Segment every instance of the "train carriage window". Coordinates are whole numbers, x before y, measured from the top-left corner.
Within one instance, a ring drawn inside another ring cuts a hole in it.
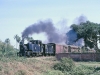
[[[68,46],[68,52],[71,52],[71,48],[72,47]]]
[[[47,49],[47,45],[45,45],[46,50]]]
[[[65,49],[67,49],[67,47],[65,46],[62,47]]]
[[[53,46],[52,47],[53,49]]]
[[[36,42],[33,43],[36,44]]]
[[[66,53],[67,51],[67,47],[63,46],[63,52]]]
[[[36,44],[38,44],[38,41],[36,41]]]
[[[54,51],[54,47],[52,45],[52,53]]]

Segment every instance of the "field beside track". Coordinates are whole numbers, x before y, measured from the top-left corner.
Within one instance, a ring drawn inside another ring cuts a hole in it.
[[[64,75],[64,74],[57,70],[54,70],[53,68],[54,64],[55,64],[59,62],[56,58],[51,56],[52,57],[34,57],[30,58],[22,57],[9,57],[11,58],[4,57],[0,57],[0,75]],[[75,62],[75,65],[78,66],[82,65],[96,67],[100,67],[100,62]],[[90,74],[93,75],[95,74]]]

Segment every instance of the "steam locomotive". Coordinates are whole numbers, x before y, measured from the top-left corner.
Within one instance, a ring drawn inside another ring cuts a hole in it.
[[[31,41],[26,44],[25,44],[22,42],[20,42],[20,46],[19,44],[20,50],[17,54],[19,56],[42,56],[53,55],[54,57],[55,53],[54,43],[43,44],[42,41],[38,40],[31,40]]]
[[[30,41],[26,44],[25,44],[22,42],[20,42],[20,46],[19,44],[20,50],[17,54],[19,56],[29,56],[27,57],[34,56],[55,56],[55,54],[60,53],[69,53],[75,51],[77,51],[78,52],[80,48],[77,46],[64,45],[60,45],[53,43],[49,43],[45,44],[41,42],[43,41],[39,40],[32,40]]]

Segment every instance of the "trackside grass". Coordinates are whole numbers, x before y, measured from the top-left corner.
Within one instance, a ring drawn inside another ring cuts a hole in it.
[[[66,58],[60,61],[59,61],[54,57],[50,56],[52,57],[33,57],[29,58],[25,57],[17,57],[17,55],[15,55],[16,53],[15,54],[11,53],[13,54],[9,56],[9,54],[1,55],[0,56],[0,75],[100,75],[100,62],[76,62],[68,58],[67,60]],[[54,67],[56,64],[56,70]],[[73,66],[70,65],[73,64]],[[57,65],[58,64],[60,65]]]

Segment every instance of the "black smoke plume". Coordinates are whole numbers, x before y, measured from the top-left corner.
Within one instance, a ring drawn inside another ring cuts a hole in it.
[[[31,25],[24,30],[22,34],[22,38],[24,38],[32,34],[37,33],[37,34],[43,32],[45,32],[46,33],[48,38],[48,42],[57,43],[61,43],[59,42],[65,41],[65,37],[63,37],[63,35],[58,33],[56,27],[55,29],[54,25],[51,20],[48,20],[44,21],[40,21],[37,23]]]
[[[66,44],[70,45],[81,46],[82,46],[83,39],[79,39],[76,43],[77,37],[77,33],[72,29],[71,29],[66,33],[67,37]],[[87,18],[84,16],[82,15],[77,18],[75,20],[74,24],[80,25],[79,24],[87,21]]]
[[[80,25],[78,24],[83,23],[87,21],[87,17],[83,15],[80,16],[76,18],[75,17],[74,24]]]

